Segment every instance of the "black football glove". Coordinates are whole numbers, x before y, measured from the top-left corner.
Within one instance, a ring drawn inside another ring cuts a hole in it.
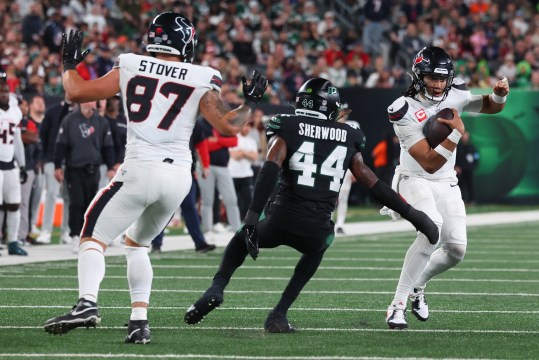
[[[261,76],[256,69],[253,73],[252,78],[248,85],[245,76],[242,76],[243,92],[244,97],[248,106],[252,109],[260,100],[264,94],[266,90],[268,84],[268,80],[263,76]]]
[[[20,169],[20,182],[21,184],[25,184],[26,183],[28,179],[28,175],[26,170],[24,166],[21,166]]]
[[[253,260],[256,260],[259,253],[259,241],[256,226],[254,225],[250,225],[244,224],[240,230],[239,229],[238,235],[244,239],[248,251]]]
[[[75,70],[77,65],[84,60],[85,57],[89,54],[91,50],[87,48],[83,53],[82,46],[84,38],[84,34],[82,31],[74,30],[70,30],[69,37],[65,32],[62,36],[62,41],[63,47],[62,56],[63,62],[64,72],[68,70]]]

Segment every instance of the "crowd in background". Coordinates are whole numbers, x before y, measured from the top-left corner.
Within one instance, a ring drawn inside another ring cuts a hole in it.
[[[506,76],[513,88],[539,89],[539,14],[536,0],[497,1],[485,0],[348,0],[356,20],[352,29],[342,25],[331,10],[332,1],[294,0],[236,0],[190,0],[143,1],[127,0],[73,0],[17,1],[1,0],[0,5],[1,20],[0,43],[0,66],[7,72],[11,90],[25,94],[36,93],[44,95],[62,96],[61,73],[61,35],[73,28],[82,29],[86,32],[86,45],[94,50],[77,70],[88,80],[102,75],[112,68],[116,56],[125,52],[144,53],[145,32],[149,22],[156,14],[168,10],[183,13],[195,23],[198,39],[196,62],[216,68],[222,72],[224,83],[222,97],[230,103],[239,103],[241,76],[256,68],[267,76],[271,85],[264,101],[284,105],[291,101],[299,86],[310,77],[325,77],[339,87],[405,87],[409,80],[406,75],[414,54],[426,44],[444,47],[455,60],[457,75],[464,78],[470,86],[490,88],[497,77]]]
[[[339,87],[404,88],[410,83],[407,74],[414,56],[423,46],[431,44],[446,49],[454,60],[457,74],[472,87],[491,88],[498,78],[506,75],[512,88],[539,89],[539,1],[440,0],[367,0],[347,1],[356,16],[353,28],[348,28],[338,21],[331,9],[331,1],[294,0],[229,1],[221,0],[182,1],[84,0],[11,1],[0,0],[0,68],[7,73],[7,81],[11,91],[27,99],[30,111],[25,114],[39,129],[50,104],[44,102],[49,96],[63,98],[61,54],[62,34],[74,29],[83,29],[86,33],[86,46],[93,50],[77,68],[83,79],[94,79],[107,73],[114,65],[116,57],[123,53],[144,53],[145,34],[149,21],[157,14],[168,10],[183,13],[196,24],[198,42],[195,63],[211,66],[219,70],[223,76],[222,99],[231,104],[241,104],[241,77],[255,69],[265,74],[271,83],[263,101],[276,105],[292,103],[298,89],[309,77],[325,77]],[[265,151],[263,112],[258,108],[249,127],[253,144],[242,148],[235,145],[222,146],[227,155],[225,162],[208,166],[228,166],[228,147],[232,149],[232,163],[245,162],[246,170],[229,182],[239,194],[250,193],[257,168]],[[20,241],[39,230],[35,228],[40,192],[31,199],[29,193],[44,187],[38,178],[47,159],[30,156],[29,169],[36,169],[36,177],[27,188],[26,211],[31,210],[21,230]],[[203,224],[204,231],[211,231],[212,223],[218,223],[221,219],[218,206],[210,218]],[[243,219],[248,200],[232,199]],[[24,140],[28,158],[32,144],[45,143],[44,139]],[[50,242],[51,229],[41,231],[44,244]],[[248,155],[249,148],[258,147],[258,154]],[[473,203],[473,189],[470,189],[468,201]],[[98,110],[105,117],[104,102]],[[240,137],[240,144],[248,141]],[[109,179],[102,172],[101,179]],[[206,201],[210,209],[213,202]],[[248,171],[249,164],[255,171]]]

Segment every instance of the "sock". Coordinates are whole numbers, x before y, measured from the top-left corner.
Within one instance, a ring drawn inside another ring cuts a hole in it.
[[[409,294],[413,291],[414,284],[427,265],[430,256],[436,248],[436,245],[431,245],[425,235],[419,232],[417,237],[408,250],[405,257],[394,299],[392,303],[395,306],[400,309],[406,308],[406,306]]]
[[[79,297],[97,303],[97,300],[100,284],[104,277],[105,273],[105,261],[102,246],[93,241],[85,241],[79,248],[78,268],[79,290]]]
[[[131,303],[141,302],[149,304],[149,301],[153,276],[153,272],[147,248],[145,247],[137,247],[125,246],[127,265],[127,276],[129,284],[131,299]]]
[[[147,320],[147,308],[143,307],[134,307],[133,309],[132,307],[132,312],[130,318],[130,320]]]
[[[21,215],[19,210],[16,211],[7,211],[6,221],[7,233],[7,237],[8,243],[15,242],[19,239],[17,239],[19,228]]]
[[[439,248],[434,251],[429,260],[424,271],[417,280],[415,287],[424,288],[427,282],[435,276],[442,273],[455,266],[463,259],[466,249],[466,245],[459,245],[449,244]]]

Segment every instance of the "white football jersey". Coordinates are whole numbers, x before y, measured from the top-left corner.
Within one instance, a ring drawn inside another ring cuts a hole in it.
[[[14,156],[14,135],[15,131],[20,131],[18,128],[19,124],[22,119],[22,113],[18,105],[18,101],[14,95],[10,93],[9,108],[5,111],[0,108],[0,161],[5,162],[9,162],[13,160]]]
[[[119,58],[115,67],[119,67],[120,75],[120,84],[124,109],[127,119],[127,139],[125,160],[133,159],[138,160],[155,160],[162,161],[166,158],[174,159],[174,164],[191,165],[192,159],[189,142],[198,112],[200,99],[208,91],[212,89],[220,91],[222,80],[220,73],[212,68],[187,63],[161,60],[153,57],[133,54],[122,54]]]
[[[455,169],[456,149],[451,158],[434,174],[430,174],[422,168],[420,164],[408,153],[408,149],[412,147],[417,142],[425,138],[423,134],[422,129],[428,118],[444,108],[455,108],[460,115],[463,111],[480,112],[481,101],[477,101],[480,95],[472,95],[468,89],[464,81],[460,79],[454,79],[452,86],[445,100],[438,102],[431,101],[418,96],[419,100],[409,97],[402,96],[393,102],[387,109],[390,122],[392,123],[395,133],[399,139],[401,148],[400,159],[400,165],[397,166],[396,171],[401,174],[411,176],[417,176],[431,180],[444,181],[457,181]]]

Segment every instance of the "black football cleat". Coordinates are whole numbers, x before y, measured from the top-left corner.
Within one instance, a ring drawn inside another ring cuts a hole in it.
[[[148,320],[129,320],[128,327],[128,334],[125,339],[125,343],[143,344],[147,344],[151,341],[149,324]]]
[[[195,251],[198,253],[206,253],[212,251],[216,249],[216,245],[204,243],[206,244],[199,246],[196,247]]]
[[[210,312],[221,305],[223,301],[223,291],[214,287],[210,287],[203,295],[202,297],[189,307],[184,316],[184,320],[187,324],[192,325],[196,324],[203,320],[204,316],[205,316]]]
[[[264,326],[265,331],[271,333],[292,333],[296,331],[289,323],[287,319],[285,314],[282,313],[275,310],[272,310],[269,314],[265,321]]]
[[[64,334],[77,327],[95,327],[100,323],[101,319],[96,303],[80,298],[77,303],[70,312],[64,315],[49,319],[44,326],[46,332],[53,334]]]

